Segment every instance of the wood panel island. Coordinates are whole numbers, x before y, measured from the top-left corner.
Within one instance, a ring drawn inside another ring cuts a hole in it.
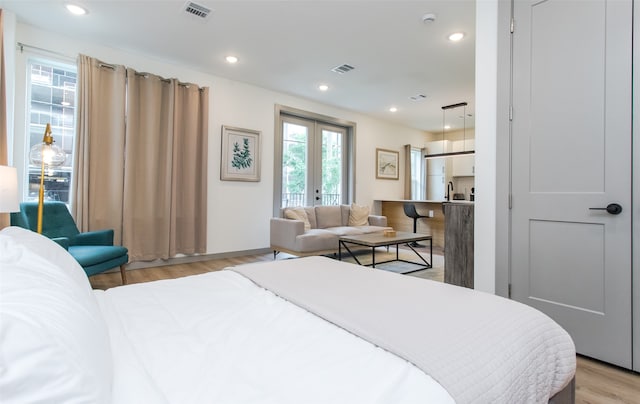
[[[433,210],[433,217],[417,219],[417,233],[431,235],[434,249],[439,253],[444,253],[445,269],[444,279],[446,283],[473,288],[473,279],[474,229],[473,225],[474,217],[474,203],[469,201],[442,201],[420,200],[374,200],[374,211],[387,217],[387,224],[398,231],[413,232],[413,219],[406,216],[403,207],[404,203],[414,203],[419,214],[427,215]]]

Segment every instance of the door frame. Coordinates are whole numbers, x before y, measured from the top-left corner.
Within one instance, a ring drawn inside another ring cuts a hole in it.
[[[355,152],[356,130],[356,123],[342,119],[324,115],[278,104],[275,104],[274,153],[273,214],[275,218],[280,216],[282,188],[282,160],[283,156],[282,143],[283,136],[282,129],[282,115],[287,116],[316,121],[317,123],[346,128],[346,138],[343,145],[343,151],[346,162],[345,166],[346,173],[342,173],[344,174],[346,198],[349,204],[355,200],[356,156]]]

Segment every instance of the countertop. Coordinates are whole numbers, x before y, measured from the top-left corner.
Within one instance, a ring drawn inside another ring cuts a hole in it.
[[[444,203],[467,204],[474,204],[474,201],[462,200],[452,200],[448,201],[444,200],[414,200],[392,199],[375,199],[374,202],[404,202],[427,203]]]

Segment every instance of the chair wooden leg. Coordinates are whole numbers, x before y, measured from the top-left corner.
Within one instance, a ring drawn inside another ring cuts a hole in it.
[[[123,285],[125,285],[127,284],[126,271],[123,264],[122,266],[121,264],[120,268],[121,276]]]

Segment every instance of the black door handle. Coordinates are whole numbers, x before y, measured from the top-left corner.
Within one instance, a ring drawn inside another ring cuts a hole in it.
[[[616,203],[611,203],[605,208],[588,208],[591,210],[605,210],[610,214],[616,215],[621,213],[623,209],[622,210],[622,206]]]
[[[320,200],[320,197],[316,196],[315,198],[316,200]]]

